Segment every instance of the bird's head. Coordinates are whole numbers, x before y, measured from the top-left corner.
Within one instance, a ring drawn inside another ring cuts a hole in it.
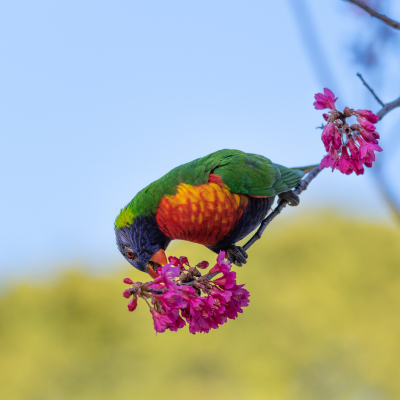
[[[170,241],[159,229],[154,217],[147,217],[127,218],[127,212],[124,213],[125,208],[117,218],[115,225],[116,242],[119,250],[126,260],[134,267],[143,272],[149,273],[153,278],[157,277],[157,270],[160,265],[164,265],[168,262],[164,251],[168,245]]]

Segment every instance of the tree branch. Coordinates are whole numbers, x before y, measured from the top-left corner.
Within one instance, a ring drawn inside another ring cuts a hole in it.
[[[399,98],[389,103],[386,103],[381,110],[376,113],[380,120],[388,113],[395,108],[399,107],[400,105],[400,96]]]
[[[364,10],[371,15],[371,16],[381,20],[389,26],[395,29],[399,29],[400,31],[400,23],[378,12],[371,7],[363,0],[344,0],[357,6]]]
[[[256,241],[260,239],[263,233],[267,227],[277,215],[279,215],[283,209],[288,203],[286,200],[280,200],[276,208],[263,220],[258,230],[253,236],[243,247],[246,252]],[[305,179],[303,179],[294,191],[295,194],[299,195],[302,191],[306,190],[309,184],[321,171],[317,165],[310,171]]]
[[[380,104],[383,108],[385,105],[375,93],[373,89],[368,85],[366,81],[365,81],[360,73],[357,73],[357,75],[363,83],[375,98],[379,104]]]

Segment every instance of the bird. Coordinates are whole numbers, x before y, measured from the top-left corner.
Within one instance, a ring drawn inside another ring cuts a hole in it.
[[[289,168],[274,163],[264,156],[235,150],[223,149],[179,166],[175,168],[137,193],[135,197],[121,210],[114,223],[114,227],[118,249],[127,261],[134,267],[156,279],[158,267],[168,263],[165,252],[171,240],[183,240],[203,245],[216,254],[223,250],[230,261],[240,267],[247,262],[248,255],[244,249],[236,244],[258,227],[269,211],[276,196],[294,206],[299,203],[299,198],[292,190],[298,185],[305,173],[309,172],[314,166]]]

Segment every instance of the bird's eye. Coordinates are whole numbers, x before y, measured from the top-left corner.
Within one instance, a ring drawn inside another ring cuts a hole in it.
[[[126,255],[128,258],[133,258],[134,257],[134,253],[132,251],[128,251],[127,250]]]

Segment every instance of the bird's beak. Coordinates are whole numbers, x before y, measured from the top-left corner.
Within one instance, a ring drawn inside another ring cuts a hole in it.
[[[148,264],[146,268],[146,272],[154,279],[158,277],[157,271],[156,273],[153,268]]]
[[[166,265],[168,262],[165,253],[163,249],[160,249],[152,256],[151,261],[161,265]]]
[[[163,265],[167,264],[168,262],[165,253],[163,249],[160,249],[153,255],[150,261],[156,264]],[[158,276],[157,272],[153,269],[151,265],[150,266],[148,263],[146,272],[154,279]]]

